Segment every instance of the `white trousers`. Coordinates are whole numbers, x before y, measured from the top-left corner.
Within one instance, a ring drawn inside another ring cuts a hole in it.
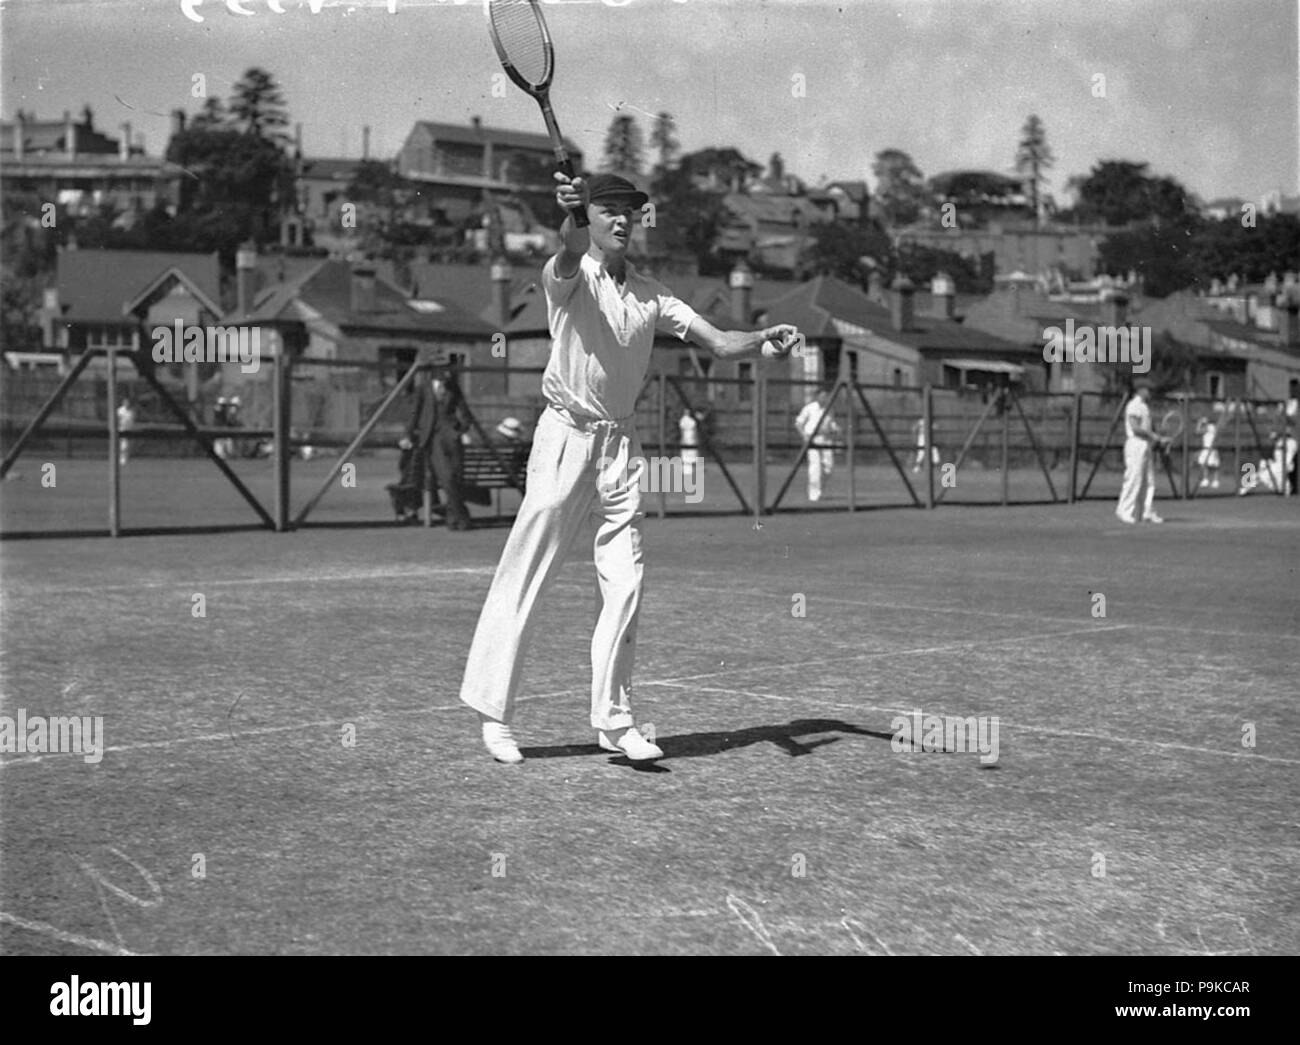
[[[1139,439],[1126,439],[1124,446],[1125,473],[1116,512],[1128,518],[1139,518],[1137,509],[1140,494],[1145,481],[1145,493],[1141,517],[1145,518],[1152,513],[1156,484],[1155,457],[1151,444]]]
[[[473,638],[461,690],[462,702],[503,723],[512,719],[528,646],[538,621],[538,600],[558,573],[577,537],[594,517],[598,525],[593,548],[597,579],[597,618],[591,644],[592,679],[590,723],[597,730],[615,730],[633,725],[630,702],[637,624],[642,588],[640,484],[644,461],[632,419],[622,422],[580,421],[549,407],[538,422],[528,465],[526,493],[506,543]]]
[[[822,492],[822,479],[831,475],[833,467],[833,449],[815,449],[809,448],[807,455],[807,470],[808,496],[810,500],[815,501],[820,499]]]

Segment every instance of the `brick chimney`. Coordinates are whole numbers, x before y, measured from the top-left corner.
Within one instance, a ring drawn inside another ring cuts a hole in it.
[[[186,125],[186,115],[184,110],[179,108],[172,111],[171,120],[171,133],[174,137],[184,132]]]
[[[242,244],[237,251],[236,258],[237,309],[241,315],[245,315],[252,310],[257,287],[257,251],[255,243],[249,241]]]
[[[867,293],[870,300],[883,306],[888,304],[887,297],[884,289],[883,278],[879,270],[874,269],[868,274],[867,287]]]
[[[1127,322],[1127,315],[1128,297],[1122,292],[1114,289],[1103,292],[1101,305],[1102,319],[1102,325],[1117,328],[1125,326]]]
[[[77,139],[77,127],[74,123],[70,112],[65,110],[64,116],[65,124],[65,134],[64,138],[65,146],[65,153],[70,157],[75,157],[76,153]]]
[[[1287,295],[1279,294],[1276,300],[1277,307],[1279,342],[1282,347],[1292,349],[1300,349],[1300,303]]]
[[[914,327],[914,300],[915,286],[906,276],[900,273],[895,279],[892,285],[891,310],[892,326],[895,331],[906,332]]]
[[[25,151],[25,140],[26,114],[20,109],[16,112],[14,126],[12,131],[13,149],[15,160],[20,161],[24,159]]]
[[[754,279],[752,271],[744,260],[739,260],[729,274],[729,284],[731,292],[731,318],[737,322],[748,325],[752,322],[752,298]]]
[[[119,159],[124,162],[130,159],[131,133],[131,126],[130,122],[126,122],[121,125],[122,137],[119,142]]]
[[[358,262],[353,265],[351,273],[351,308],[354,313],[369,313],[377,310],[376,274],[373,264],[369,262]]]
[[[931,284],[931,292],[933,299],[933,310],[936,317],[946,320],[952,320],[955,315],[955,283],[947,273],[940,271],[934,277]]]
[[[480,133],[482,129],[481,117],[478,115],[473,115],[471,118],[471,123],[473,128],[476,133]]]
[[[490,277],[492,284],[492,305],[493,321],[504,331],[511,319],[510,289],[512,273],[509,263],[504,256],[498,255],[493,261],[490,268]]]
[[[362,160],[369,160],[370,154],[371,126],[364,125],[362,131]]]

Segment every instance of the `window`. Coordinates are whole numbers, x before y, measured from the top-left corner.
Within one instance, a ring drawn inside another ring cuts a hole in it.
[[[409,346],[381,346],[378,350],[378,361],[380,365],[380,376],[381,384],[384,389],[392,389],[416,361],[417,349]]]
[[[1207,375],[1207,394],[1214,399],[1219,399],[1223,397],[1224,375],[1218,372],[1212,372]]]
[[[897,388],[903,386],[903,370],[898,367],[894,367],[892,373],[892,380],[893,386]]]

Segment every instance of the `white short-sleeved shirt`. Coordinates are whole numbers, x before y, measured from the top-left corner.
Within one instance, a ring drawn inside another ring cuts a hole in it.
[[[1126,439],[1146,444],[1147,440],[1136,434],[1135,430],[1139,427],[1149,431],[1151,426],[1150,411],[1146,402],[1140,396],[1134,395],[1125,408],[1125,417]]]
[[[556,258],[552,256],[542,271],[552,343],[550,358],[543,377],[542,392],[549,402],[577,414],[605,420],[622,420],[631,417],[649,365],[656,329],[684,340],[697,313],[657,281],[627,265],[625,282],[621,287],[592,256],[584,255],[574,276],[564,280],[555,274]]]

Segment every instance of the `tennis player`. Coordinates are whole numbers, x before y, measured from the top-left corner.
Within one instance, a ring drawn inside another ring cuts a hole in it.
[[[1155,449],[1162,439],[1152,430],[1149,404],[1151,385],[1147,379],[1138,379],[1134,384],[1134,393],[1125,408],[1124,479],[1115,514],[1122,523],[1135,524],[1138,501],[1145,483],[1143,521],[1159,524],[1164,521],[1154,510],[1155,482]]]
[[[831,475],[833,468],[833,438],[839,427],[833,416],[826,416],[831,394],[823,389],[803,407],[795,420],[795,427],[805,439],[817,434],[807,453],[807,480],[808,498],[812,503],[821,500],[823,480]]]
[[[597,524],[593,555],[598,579],[598,615],[591,644],[592,676],[590,723],[602,748],[639,761],[661,758],[664,753],[636,730],[630,702],[637,626],[642,590],[640,480],[645,464],[634,424],[635,404],[647,372],[656,330],[694,341],[720,358],[784,358],[795,344],[796,328],[782,324],[753,332],[720,332],[655,280],[637,271],[626,259],[634,218],[649,198],[630,182],[610,173],[572,180],[557,173],[557,203],[568,211],[585,208],[590,228],[579,228],[567,217],[560,231],[561,247],[542,270],[553,346],[541,386],[548,405],[536,427],[528,467],[527,488],[478,621],[462,682],[461,699],[480,714],[484,744],[498,762],[519,763],[523,757],[510,731],[527,648],[537,622],[538,601],[563,564],[570,548],[592,518]]]

